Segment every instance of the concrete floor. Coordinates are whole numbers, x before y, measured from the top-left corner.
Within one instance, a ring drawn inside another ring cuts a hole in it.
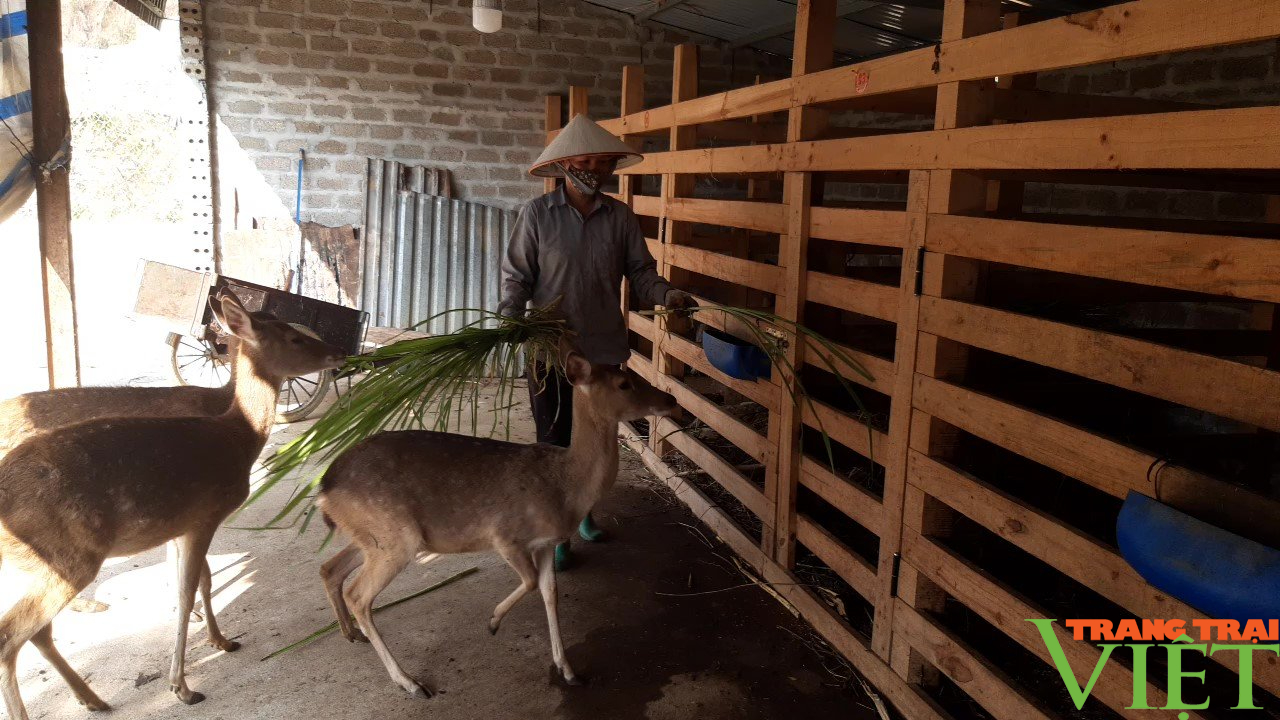
[[[570,663],[589,685],[572,688],[551,680],[545,613],[535,592],[511,611],[496,637],[485,626],[493,606],[518,584],[515,574],[494,554],[447,556],[424,567],[411,566],[379,598],[380,605],[474,566],[479,571],[435,592],[379,614],[379,627],[406,671],[440,692],[430,700],[412,699],[391,682],[369,645],[348,643],[336,634],[269,661],[262,657],[321,628],[333,619],[317,576],[318,566],[336,547],[316,553],[325,531],[319,522],[300,537],[295,530],[259,532],[224,528],[215,539],[211,554],[218,615],[224,632],[244,645],[236,654],[220,653],[206,643],[202,624],[192,624],[188,655],[188,684],[209,696],[203,703],[186,708],[169,692],[166,676],[174,633],[172,575],[162,548],[109,565],[89,592],[111,608],[95,615],[65,611],[54,624],[59,648],[113,709],[113,719],[374,718],[392,717],[659,720],[682,718],[875,718],[866,697],[840,688],[799,636],[808,636],[806,627],[734,569],[725,546],[709,547],[699,532],[710,534],[651,476],[635,456],[624,449],[619,483],[596,513],[611,540],[597,545],[576,544],[578,566],[559,575],[561,625]],[[30,645],[20,656],[21,688],[32,718],[72,718],[89,716]],[[531,424],[525,409],[518,410],[512,439],[528,440]],[[285,501],[283,488],[253,510],[260,520]],[[268,450],[297,433],[297,424],[274,435]],[[253,526],[256,518],[246,517],[232,524]]]

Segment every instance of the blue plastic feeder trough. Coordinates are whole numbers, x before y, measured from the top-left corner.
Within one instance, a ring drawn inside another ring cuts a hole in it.
[[[1242,624],[1249,619],[1271,619],[1280,617],[1280,551],[1234,534],[1194,518],[1144,495],[1131,492],[1124,502],[1117,521],[1117,540],[1123,558],[1151,585],[1189,604],[1213,618],[1239,620]]]
[[[726,333],[704,326],[702,336],[702,346],[706,357],[711,364],[726,375],[741,380],[750,381],[770,377],[771,363],[767,353],[758,347]]]

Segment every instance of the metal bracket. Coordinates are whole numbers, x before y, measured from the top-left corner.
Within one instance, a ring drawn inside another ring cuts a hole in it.
[[[922,296],[924,273],[925,249],[923,246],[917,249],[917,253],[914,282],[914,296]]]
[[[898,587],[900,575],[901,558],[901,554],[895,552],[892,557],[892,564],[891,581],[890,596],[894,598],[898,597]]]

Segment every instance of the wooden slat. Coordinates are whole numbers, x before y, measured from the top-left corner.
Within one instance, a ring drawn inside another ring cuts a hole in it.
[[[884,509],[879,499],[861,486],[838,477],[823,463],[808,457],[803,457],[800,466],[801,473],[800,480],[801,484],[873,534],[881,535],[885,524]]]
[[[814,553],[820,560],[834,571],[860,595],[867,599],[874,599],[876,590],[875,568],[865,560],[849,549],[828,531],[803,514],[797,515],[796,540]]]
[[[638,215],[657,217],[661,214],[662,201],[660,197],[637,194],[633,196],[633,202],[632,209]]]
[[[1203,0],[1141,0],[942,44],[797,77],[733,90],[602,122],[603,127],[618,135],[781,111],[801,105],[864,98],[947,83],[1091,65],[1125,59],[1221,45],[1271,39],[1280,34],[1280,21],[1270,0],[1221,0],[1213,5],[1213,23],[1186,21],[1204,13]]]
[[[637,453],[658,478],[672,488],[676,496],[688,505],[694,515],[714,531],[718,537],[762,575],[762,579],[774,588],[777,597],[783,599],[814,627],[833,648],[851,661],[854,666],[903,716],[918,720],[944,720],[950,717],[922,692],[902,681],[867,645],[846,622],[820,601],[793,575],[776,564],[722,511],[695,487],[687,483],[650,451],[625,423],[621,428],[624,442]]]
[[[550,144],[564,123],[562,107],[563,98],[558,95],[549,95],[544,97],[544,128],[546,136],[546,143]],[[556,190],[557,178],[545,178],[544,183],[544,192],[550,192]]]
[[[903,563],[911,566],[1039,658],[1051,666],[1053,661],[1036,627],[1025,619],[1052,617],[1045,611],[1012,592],[964,559],[919,534],[912,528],[906,528],[903,540]],[[1132,673],[1118,662],[1108,662],[1096,682],[1092,695],[1126,718],[1167,718],[1167,710],[1126,710],[1132,702]],[[1101,653],[1094,645],[1073,640],[1071,632],[1055,623],[1055,633],[1072,668],[1094,668]],[[1155,708],[1165,704],[1166,698],[1161,689],[1148,685],[1149,704]]]
[[[996,89],[993,94],[993,116],[1000,119],[1019,122],[1126,115],[1151,114],[1206,109],[1206,105],[1133,97],[1050,92],[1031,89]]]
[[[777,412],[781,388],[767,380],[745,381],[730,377],[717,369],[707,360],[702,348],[680,336],[672,334],[667,337],[666,351],[688,366],[693,368],[771,411]]]
[[[1129,229],[1087,227],[958,216],[936,215],[929,218],[926,247],[931,251],[1021,266],[1160,287],[1280,303],[1280,242],[1273,240]]]
[[[1068,170],[1180,169],[1268,169],[1280,166],[1280,137],[1272,131],[1280,121],[1280,107],[1262,107],[1024,123],[905,133],[874,137],[651,153],[640,164],[621,170],[618,174],[783,172],[800,171],[948,169],[1001,170],[1045,169]]]
[[[956,685],[996,718],[1003,720],[1052,720],[1058,716],[1046,714],[1028,694],[1020,688],[1004,673],[988,662],[963,642],[904,602],[897,600],[894,619],[896,632],[901,633],[930,663],[953,681]]]
[[[652,341],[656,330],[656,326],[652,319],[641,315],[633,311],[627,313],[627,321],[629,329]]]
[[[813,302],[854,312],[890,322],[896,322],[897,314],[897,287],[890,286],[831,275],[810,270],[808,274],[808,300]]]
[[[666,246],[668,262],[681,268],[773,294],[779,287],[781,269],[778,267],[683,245],[670,245]]]
[[[1112,548],[962,471],[912,450],[908,470],[911,484],[1094,591],[1143,618],[1193,618],[1202,615],[1198,611],[1149,585]],[[1274,694],[1280,689],[1280,660],[1273,655],[1259,655],[1254,659],[1254,681]],[[1219,653],[1211,657],[1235,672],[1239,671],[1237,654]]]
[[[837,343],[833,343],[836,349],[846,355],[865,369],[872,378],[868,379],[856,372],[840,359],[832,356],[827,350],[815,341],[808,339],[806,351],[806,364],[830,372],[831,368],[822,358],[828,358],[830,365],[835,367],[839,375],[851,382],[887,395],[893,392],[894,365],[892,361]]]
[[[878,463],[882,464],[889,453],[889,444],[887,436],[874,428],[869,429],[867,425],[818,400],[803,401],[802,416],[804,424],[816,430],[825,431],[831,439]]]
[[[920,330],[1017,358],[1276,431],[1280,429],[1280,403],[1258,402],[1259,398],[1280,398],[1280,373],[1231,361],[1153,344],[1117,335],[945,299],[926,297],[921,299]],[[1212,378],[1212,382],[1199,382],[1195,380]]]
[[[902,248],[906,232],[906,212],[822,207],[813,207],[810,211],[810,236],[817,238],[847,242]]]
[[[785,228],[783,205],[776,203],[688,198],[672,198],[668,203],[667,212],[670,219],[707,224],[749,229],[772,233],[781,233]]]
[[[1122,499],[1132,490],[1154,497],[1154,482],[1147,474],[1158,458],[1048,417],[948,383],[917,374],[915,385],[915,407],[922,412]],[[912,438],[912,449],[928,452]]]
[[[768,519],[771,510],[767,505],[763,494],[750,483],[738,470],[696,438],[682,431],[681,427],[671,420],[664,418],[658,421],[658,432],[667,437],[670,444],[686,456],[729,492],[758,518]]]
[[[699,419],[724,438],[761,463],[768,463],[774,454],[771,444],[766,437],[756,432],[675,378],[658,374],[649,361],[633,351],[630,365],[643,375],[642,368],[649,374],[645,377],[656,387],[673,395],[682,408]]]

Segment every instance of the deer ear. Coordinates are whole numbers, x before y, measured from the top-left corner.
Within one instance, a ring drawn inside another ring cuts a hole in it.
[[[222,297],[221,304],[222,312],[219,319],[225,327],[232,335],[251,342],[256,342],[258,338],[255,323],[251,315],[232,293],[227,293]]]
[[[577,386],[585,384],[589,382],[592,374],[592,367],[589,361],[583,356],[576,352],[570,352],[565,360],[565,369],[568,380],[572,385]]]

